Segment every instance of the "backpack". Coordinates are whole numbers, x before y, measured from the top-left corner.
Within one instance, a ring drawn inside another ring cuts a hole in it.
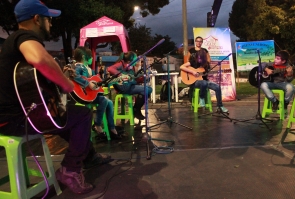
[[[163,85],[160,92],[160,100],[163,101],[168,101],[168,83],[171,83],[168,81],[164,84]],[[172,98],[172,90],[170,85],[170,102]]]

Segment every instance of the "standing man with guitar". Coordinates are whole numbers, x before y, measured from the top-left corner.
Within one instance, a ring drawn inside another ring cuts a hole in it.
[[[35,70],[38,75],[42,75],[47,80],[54,83],[65,92],[71,92],[74,86],[72,82],[64,75],[59,65],[45,49],[43,41],[50,39],[50,30],[52,17],[58,17],[62,11],[50,9],[38,0],[20,0],[14,10],[19,29],[10,35],[3,44],[0,56],[0,72],[1,76],[0,81],[0,134],[22,136],[26,134],[35,134],[40,132],[35,128],[35,124],[31,119],[35,113],[39,118],[38,125],[45,127],[49,125],[43,121],[48,117],[47,112],[41,114],[40,111],[43,107],[41,103],[36,104],[30,108],[23,109],[19,93],[20,89],[16,89],[15,76],[25,74]],[[86,193],[91,191],[94,187],[89,183],[85,182],[82,167],[86,165],[93,166],[110,162],[111,160],[110,156],[99,154],[96,153],[90,139],[92,115],[88,108],[80,106],[67,106],[67,112],[59,119],[65,119],[67,123],[63,128],[52,129],[41,131],[41,133],[55,133],[59,135],[69,143],[68,149],[61,163],[61,168],[56,171],[56,175],[57,179],[75,193]],[[15,70],[21,62],[31,66],[28,72],[22,69],[21,74],[15,74]],[[33,89],[28,87],[28,93],[27,98],[32,97]],[[28,82],[29,77],[22,79],[22,83]],[[26,121],[27,117],[30,122],[26,127]],[[42,94],[47,90],[40,88]],[[52,116],[54,121],[56,116]],[[69,118],[62,118],[67,116]]]
[[[283,50],[276,52],[274,62],[270,63],[262,63],[262,71],[271,77],[270,81],[266,81],[262,82],[260,86],[261,90],[265,93],[266,97],[272,102],[272,108],[275,112],[278,108],[279,102],[276,98],[271,90],[272,89],[279,89],[284,91],[284,108],[287,109],[287,107],[294,94],[295,90],[294,85],[290,82],[294,79],[292,66],[288,65],[289,54],[287,51]]]
[[[199,106],[201,107],[205,107],[205,98],[207,90],[207,88],[214,90],[216,95],[217,103],[218,110],[219,110],[225,113],[228,113],[228,109],[225,108],[222,103],[222,96],[221,89],[219,85],[213,82],[208,81],[207,74],[210,68],[210,62],[211,60],[210,55],[207,49],[201,47],[203,42],[203,38],[199,36],[195,38],[195,48],[191,48],[188,53],[189,60],[190,61],[180,66],[181,71],[182,75],[180,76],[189,76],[188,73],[192,74],[197,80],[191,85],[191,89],[198,88],[200,88],[200,92],[199,96],[200,98],[200,102]],[[204,72],[205,74],[202,73]]]

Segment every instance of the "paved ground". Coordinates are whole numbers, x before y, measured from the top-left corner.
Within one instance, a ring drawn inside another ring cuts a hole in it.
[[[265,120],[265,124],[256,117],[258,112],[257,96],[238,96],[239,100],[223,104],[229,109],[230,115],[215,114],[211,115],[195,114],[191,111],[189,102],[171,103],[171,116],[167,103],[149,104],[147,124],[142,123],[130,128],[128,122],[124,125],[127,135],[122,141],[100,141],[95,143],[96,149],[104,153],[110,153],[115,160],[109,164],[97,167],[85,171],[86,180],[95,185],[95,189],[90,193],[83,195],[75,195],[66,188],[62,186],[63,192],[59,197],[55,195],[54,189],[51,189],[47,199],[93,198],[116,199],[176,199],[180,198],[191,199],[201,198],[216,199],[290,199],[295,198],[293,187],[295,181],[294,162],[295,138],[292,133],[294,129],[286,129],[287,119],[280,121],[277,114],[270,115],[271,123]],[[57,137],[48,136],[47,141],[54,159],[55,168],[58,168],[67,145]],[[147,161],[147,145],[151,150],[151,159]],[[146,137],[154,139],[164,139],[175,143],[146,139]],[[34,146],[34,151],[37,155],[41,152]],[[5,163],[3,157],[0,162],[1,166]],[[41,198],[41,194],[35,198]],[[32,165],[36,164],[31,160]]]

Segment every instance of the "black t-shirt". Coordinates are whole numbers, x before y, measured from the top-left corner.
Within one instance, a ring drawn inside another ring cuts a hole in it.
[[[0,123],[8,122],[15,117],[19,116],[24,115],[23,111],[18,100],[14,85],[14,69],[16,65],[19,61],[26,61],[19,49],[20,45],[24,42],[30,40],[34,40],[40,42],[44,46],[42,40],[35,32],[28,30],[24,30],[20,29],[15,32],[8,37],[4,42],[0,54],[0,113]]]
[[[191,55],[189,58],[190,65],[194,68],[204,67],[206,73],[210,69],[207,67],[211,66],[208,64],[207,57],[208,50],[204,48],[199,49],[201,50],[196,50],[195,48],[191,48],[189,51]],[[207,77],[208,76],[202,76],[204,80],[208,80]],[[201,62],[197,62],[198,58],[202,60]]]

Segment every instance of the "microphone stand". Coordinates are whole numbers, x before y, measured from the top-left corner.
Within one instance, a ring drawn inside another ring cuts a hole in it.
[[[273,130],[267,125],[265,121],[273,122],[273,120],[262,118],[261,112],[260,109],[260,80],[262,73],[262,68],[261,61],[260,52],[261,51],[257,50],[259,60],[258,61],[259,64],[258,69],[257,80],[258,84],[257,89],[258,87],[258,109],[256,115],[254,119],[241,120],[237,120],[233,123],[242,122],[248,123],[257,124],[259,125],[264,124],[269,131]],[[259,120],[262,123],[255,123],[251,122],[248,122],[252,120]]]
[[[146,158],[148,160],[152,159],[151,158],[151,153],[149,145],[149,141],[155,140],[157,141],[170,142],[173,144],[174,144],[174,140],[165,140],[161,139],[153,138],[151,136],[148,132],[150,128],[149,126],[148,128],[148,96],[146,91],[147,81],[147,76],[149,75],[147,71],[146,64],[146,58],[147,57],[143,56],[143,60],[144,60],[143,64],[144,78],[144,90],[145,96],[144,94],[145,102],[145,135],[144,139],[141,140],[146,142],[147,155]],[[169,150],[167,151],[172,152],[175,150],[171,147],[160,147],[156,146],[153,142],[154,147],[153,151],[158,151]]]
[[[145,118],[146,116],[145,123],[145,130],[146,130],[144,138],[143,137],[141,141],[146,141],[147,155],[146,159],[149,160],[151,159],[151,152],[149,146],[149,141],[154,140],[168,142],[172,142],[170,143],[174,144],[174,141],[172,140],[165,140],[153,138],[148,134],[149,129],[151,129],[148,126],[148,96],[146,90],[146,78],[148,75],[148,71],[147,73],[146,66],[145,55],[151,51],[156,47],[165,41],[165,39],[162,39],[154,46],[146,52],[143,54],[139,56],[134,60],[130,62],[129,66],[131,66],[135,63],[140,59],[143,58],[144,60],[144,64],[143,68],[144,74],[144,89],[145,107]],[[164,153],[163,150],[169,150],[169,152],[173,152],[174,150],[173,148],[169,147],[157,147],[154,143],[155,148],[152,150],[156,152],[161,151],[159,152]],[[118,75],[119,74],[115,75],[118,76]],[[125,67],[128,68],[130,67]],[[138,72],[137,74],[139,74]]]
[[[222,81],[221,77],[222,73],[221,68],[221,63],[231,55],[233,53],[230,53],[209,70],[208,73],[212,70],[217,66],[219,66],[218,76],[219,74],[218,80],[218,84],[221,90],[221,79]],[[219,114],[222,114],[222,116],[218,115],[214,115],[213,113],[209,113],[200,115],[197,116],[199,117],[207,115],[210,115],[218,117],[222,117],[230,120],[230,121],[234,120],[227,115],[229,115],[228,111],[227,113],[223,112],[222,111],[220,107],[218,107],[216,112]],[[208,88],[208,92],[210,92],[209,90]]]
[[[181,126],[189,129],[192,130],[193,128],[187,126],[179,123],[173,120],[171,113],[171,107],[170,102],[171,100],[170,95],[171,97],[170,88],[170,74],[169,57],[170,53],[174,51],[175,50],[170,51],[169,53],[165,54],[163,54],[167,56],[167,68],[168,78],[167,76],[168,80],[168,117],[167,119],[163,121],[158,124],[157,124],[150,126],[148,130],[150,130],[154,127],[158,126],[164,123],[168,123],[168,127],[169,125],[170,129],[173,123],[177,124]]]

